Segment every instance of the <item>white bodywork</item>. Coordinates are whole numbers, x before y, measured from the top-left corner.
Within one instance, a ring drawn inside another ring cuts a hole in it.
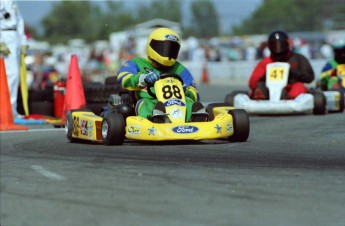
[[[309,113],[313,111],[314,105],[314,98],[312,94],[301,94],[296,98],[292,100],[281,100],[281,95],[283,88],[287,85],[290,66],[288,63],[276,62],[267,65],[266,72],[266,85],[269,90],[269,100],[251,100],[247,94],[237,94],[234,98],[234,108],[240,108],[245,109],[248,113],[253,114],[292,114]]]
[[[237,94],[234,99],[234,108],[240,108],[245,109],[248,113],[253,114],[292,114],[309,113],[313,111],[314,105],[314,98],[312,94],[302,94],[293,100],[281,100],[277,101],[263,100],[251,100],[248,95],[244,94]]]

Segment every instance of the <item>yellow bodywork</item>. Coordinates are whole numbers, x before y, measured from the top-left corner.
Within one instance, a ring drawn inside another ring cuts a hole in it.
[[[103,118],[94,114],[95,113],[89,112],[77,111],[72,113],[73,127],[72,137],[85,140],[89,140],[102,142],[101,127]]]
[[[136,116],[132,116],[127,118],[126,134],[126,138],[130,139],[139,140],[157,141],[174,140],[193,140],[210,139],[225,138],[231,136],[234,132],[232,116],[229,114],[221,114],[216,116],[214,120],[210,122],[201,122],[179,123],[154,123],[144,118]]]
[[[212,109],[215,116],[214,121],[204,122],[174,123],[154,123],[144,118],[137,116],[133,116],[127,117],[125,130],[127,139],[153,141],[184,140],[192,140],[213,139],[226,138],[232,136],[234,132],[233,117],[227,112],[230,110],[235,108],[232,107],[216,107]],[[103,118],[91,112],[76,111],[72,113],[73,127],[72,137],[84,140],[96,141],[97,142],[102,142],[102,137],[101,132]]]

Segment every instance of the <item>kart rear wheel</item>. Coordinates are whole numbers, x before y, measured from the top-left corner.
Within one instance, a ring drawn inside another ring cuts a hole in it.
[[[234,134],[228,138],[230,140],[228,141],[239,142],[244,142],[248,139],[249,135],[250,129],[249,117],[247,113],[244,109],[236,109],[232,110],[229,110],[228,112],[231,116],[232,114],[233,120]]]
[[[124,141],[125,135],[125,122],[123,117],[122,114],[112,112],[105,115],[102,122],[102,128],[101,130],[103,142],[106,145],[122,145]]]
[[[320,92],[314,92],[313,95],[314,99],[314,103],[313,114],[318,115],[322,115],[326,114],[326,98],[324,94]]]
[[[227,104],[231,105],[229,106],[234,106],[234,99],[237,94],[249,94],[245,91],[234,91],[231,93],[226,95],[224,102]]]

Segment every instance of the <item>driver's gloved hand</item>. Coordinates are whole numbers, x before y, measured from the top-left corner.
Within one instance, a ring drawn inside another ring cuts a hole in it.
[[[139,80],[139,81],[138,85],[142,87],[144,87],[148,85],[153,85],[155,82],[156,81],[160,78],[160,75],[156,72],[152,71],[154,72],[147,73],[149,74],[144,74],[140,75]]]
[[[6,56],[10,54],[10,51],[6,44],[4,42],[0,42],[0,54],[4,54],[2,55]]]

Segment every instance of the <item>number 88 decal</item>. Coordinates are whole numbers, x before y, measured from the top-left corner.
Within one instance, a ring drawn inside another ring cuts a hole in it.
[[[178,99],[182,99],[181,91],[180,91],[179,87],[175,85],[171,86],[170,85],[166,85],[162,87],[163,96],[165,99],[169,99],[173,96],[174,96]]]

